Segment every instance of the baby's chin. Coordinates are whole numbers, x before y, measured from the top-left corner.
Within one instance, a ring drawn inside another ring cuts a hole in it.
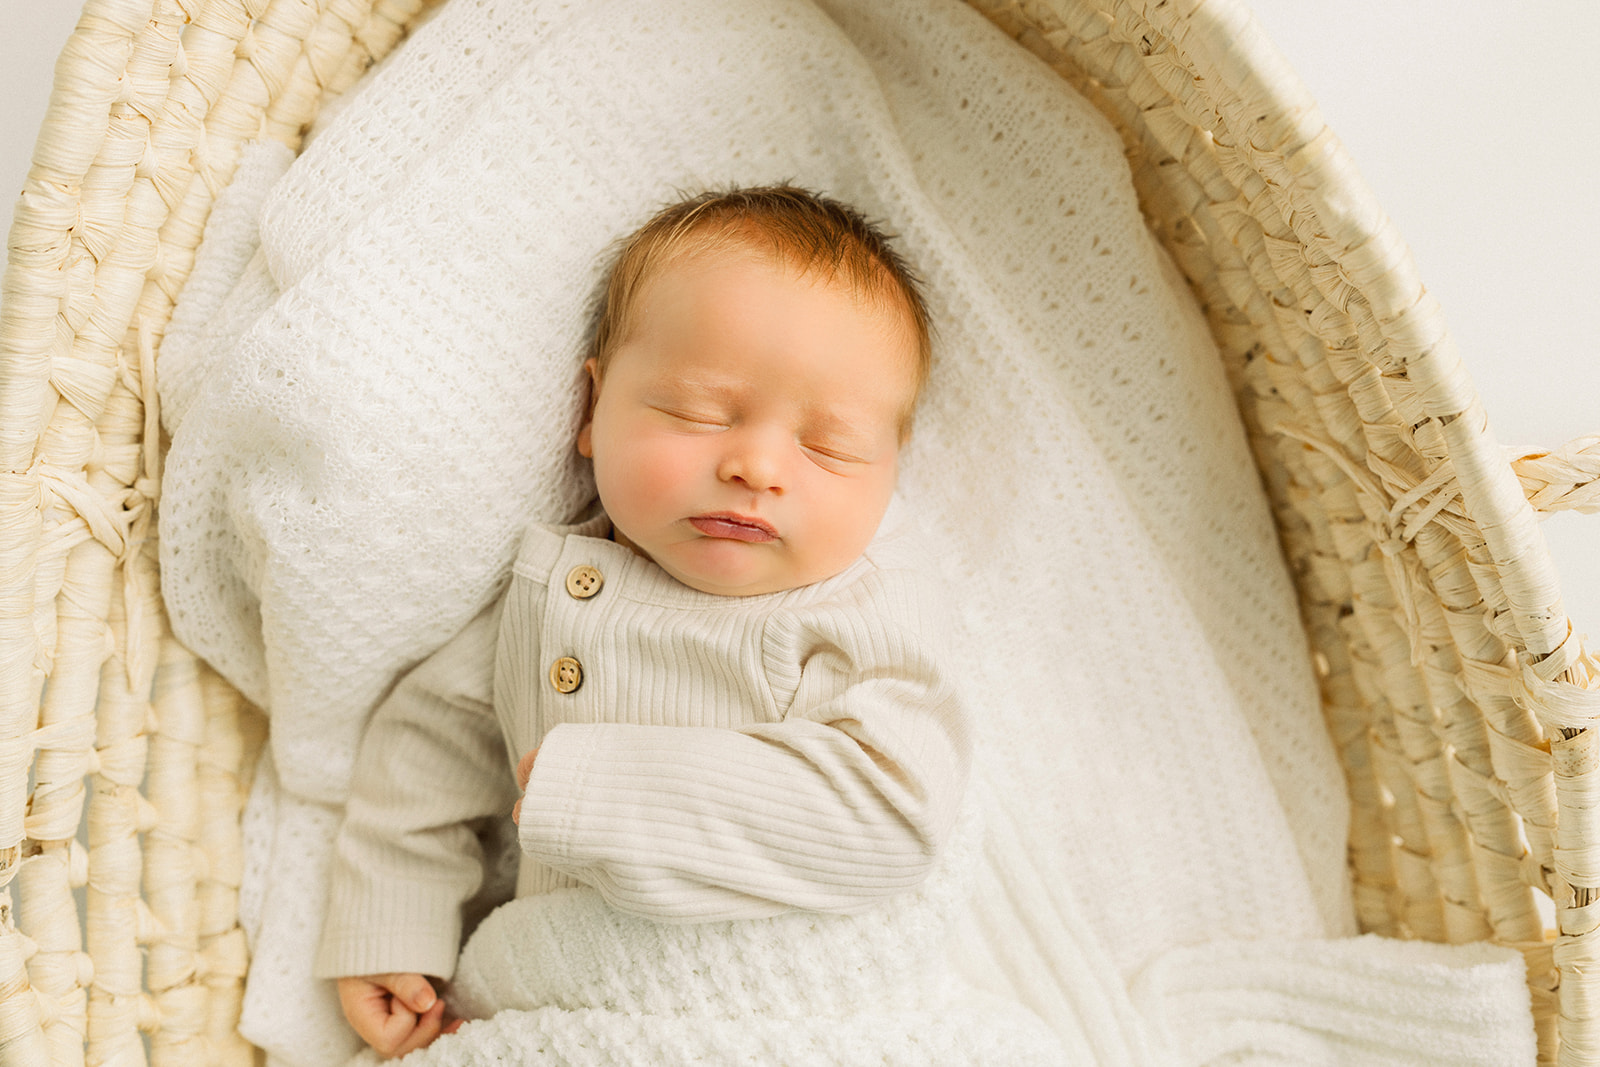
[[[647,556],[680,583],[702,592],[718,596],[749,597],[783,592],[817,583],[842,571],[850,561],[829,569],[827,565],[809,570],[788,565],[781,542],[752,544],[729,540],[709,538],[674,547],[674,551],[659,558]]]
[[[658,562],[669,575],[682,584],[708,594],[731,597],[748,597],[782,592],[812,584],[821,579],[807,579],[781,573],[744,572],[740,569],[687,569]]]

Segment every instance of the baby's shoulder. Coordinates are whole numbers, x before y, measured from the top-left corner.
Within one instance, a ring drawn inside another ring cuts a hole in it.
[[[458,632],[409,671],[396,686],[396,694],[426,694],[455,706],[489,706],[492,702],[493,669],[503,604],[499,597],[484,608]]]

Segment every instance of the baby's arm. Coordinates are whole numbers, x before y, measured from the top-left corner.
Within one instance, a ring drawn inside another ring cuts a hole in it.
[[[875,574],[872,595],[775,619],[768,628],[776,675],[787,669],[794,696],[784,721],[731,729],[605,724],[556,726],[541,743],[522,805],[518,831],[524,851],[597,887],[610,902],[625,910],[661,919],[696,920],[754,917],[793,908],[844,913],[913,887],[924,879],[952,822],[968,773],[970,723],[941,662],[940,614],[915,575]]]
[[[404,678],[374,714],[363,737],[333,864],[329,904],[315,974],[340,979],[341,1002],[351,1023],[368,1043],[386,1054],[432,1041],[443,1022],[436,991],[423,975],[449,976],[453,972],[461,934],[461,907],[483,883],[483,856],[475,826],[488,818],[504,818],[517,794],[499,725],[492,711],[492,672],[499,608],[490,608]]]

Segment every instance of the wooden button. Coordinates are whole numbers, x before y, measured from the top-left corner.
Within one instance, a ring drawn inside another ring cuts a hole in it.
[[[579,661],[571,657],[561,657],[553,662],[549,671],[549,678],[552,685],[557,691],[564,694],[574,692],[581,686],[583,679],[583,671]]]
[[[577,599],[589,599],[600,591],[604,581],[602,573],[596,568],[590,565],[581,565],[572,569],[566,577],[566,588],[570,595]]]

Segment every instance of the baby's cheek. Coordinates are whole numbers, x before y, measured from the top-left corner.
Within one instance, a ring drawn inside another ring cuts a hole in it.
[[[693,469],[692,461],[679,441],[668,438],[638,440],[624,455],[619,455],[607,481],[612,484],[601,488],[619,499],[606,499],[605,504],[614,516],[625,513],[647,521],[673,521],[684,516],[678,513],[686,503],[682,498]]]
[[[832,494],[826,505],[815,509],[818,533],[817,556],[824,569],[843,568],[865,549],[878,528],[893,490],[893,478],[886,477],[863,482]]]

